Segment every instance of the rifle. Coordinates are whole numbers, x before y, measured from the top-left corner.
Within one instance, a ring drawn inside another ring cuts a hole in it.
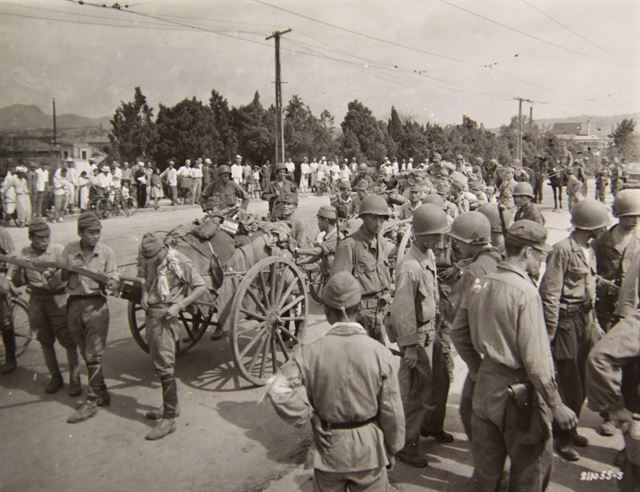
[[[505,208],[503,204],[499,203],[498,206],[499,217],[502,231],[504,237],[506,238],[507,234],[507,230],[506,221],[504,216],[504,212]]]

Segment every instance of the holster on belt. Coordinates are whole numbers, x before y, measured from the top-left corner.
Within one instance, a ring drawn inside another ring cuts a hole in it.
[[[510,400],[514,405],[517,416],[517,426],[520,433],[520,439],[523,444],[533,445],[542,442],[550,436],[549,427],[542,409],[538,402],[538,397],[533,386],[529,381],[525,383],[513,383],[507,387],[507,392]]]

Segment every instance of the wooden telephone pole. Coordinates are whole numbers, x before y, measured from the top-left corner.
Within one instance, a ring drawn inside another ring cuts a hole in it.
[[[522,137],[523,131],[522,108],[522,103],[525,102],[533,103],[534,102],[528,99],[519,97],[513,99],[518,101],[519,110],[518,111],[518,129],[517,152],[517,158],[519,163],[521,167],[523,163],[523,152]]]
[[[274,31],[270,36],[266,37],[266,40],[275,39],[275,108],[276,112],[275,141],[275,163],[284,162],[285,157],[284,148],[284,136],[283,115],[282,102],[281,79],[280,52],[280,37],[285,34],[292,31],[290,28],[282,31]]]

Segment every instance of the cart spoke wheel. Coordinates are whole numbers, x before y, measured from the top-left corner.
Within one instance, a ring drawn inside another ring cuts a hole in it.
[[[253,384],[262,385],[290,358],[293,347],[303,340],[308,306],[308,291],[306,283],[306,277],[290,259],[278,257],[269,257],[260,261],[247,272],[238,286],[232,302],[230,320],[230,341],[232,345],[234,361],[242,375]]]
[[[307,274],[309,281],[309,290],[312,298],[317,302],[321,304],[323,303],[323,296],[324,286],[327,280],[326,274],[322,271],[320,267],[307,270]]]
[[[22,355],[27,349],[32,340],[35,338],[35,332],[32,331],[29,321],[28,312],[28,306],[24,299],[18,295],[12,296],[10,294],[9,303],[9,320],[14,331],[16,347],[16,356]]]

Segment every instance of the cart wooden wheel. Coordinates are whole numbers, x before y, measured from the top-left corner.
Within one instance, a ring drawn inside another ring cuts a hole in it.
[[[324,286],[327,280],[326,276],[322,270],[321,266],[318,264],[307,270],[306,271],[308,279],[308,284],[310,293],[312,298],[317,302],[321,304],[323,303],[323,294]]]
[[[276,372],[281,365],[289,359],[294,346],[303,340],[308,309],[308,291],[305,276],[297,266],[289,259],[273,256],[261,260],[249,270],[240,283],[233,298],[230,317],[230,336],[235,364],[246,379],[256,385],[264,385],[269,377]]]
[[[404,230],[402,234],[402,237],[397,249],[396,262],[396,268],[398,264],[399,265],[402,259],[406,253],[409,247],[412,234],[412,228],[409,224]]]
[[[176,355],[179,356],[185,353],[193,347],[202,337],[211,323],[212,318],[215,310],[212,308],[203,309],[204,315],[202,315],[200,310],[191,307],[188,309],[180,312],[179,317],[181,322],[176,345]],[[133,337],[136,342],[147,354],[149,350],[145,332],[145,313],[140,304],[130,301],[128,307],[129,328]]]
[[[16,295],[14,296],[10,294],[9,297],[9,311],[10,321],[14,330],[16,345],[16,356],[19,356],[25,352],[31,342],[35,337],[35,333],[31,329],[28,317],[28,306],[24,299]],[[2,344],[1,339],[0,341],[0,347]]]

